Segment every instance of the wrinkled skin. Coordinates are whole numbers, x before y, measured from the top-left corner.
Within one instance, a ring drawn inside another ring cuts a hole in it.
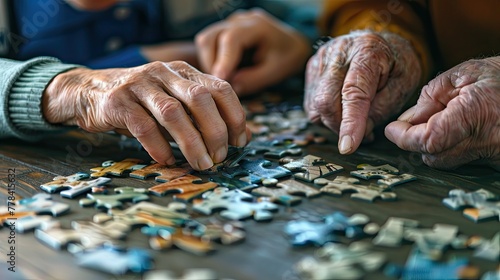
[[[198,48],[198,59],[202,70],[230,82],[237,94],[241,96],[256,92],[279,82],[303,69],[306,62],[311,53],[309,41],[296,30],[280,21],[261,9],[256,8],[248,11],[237,11],[225,20],[209,26],[196,35],[195,41]],[[255,50],[249,66],[238,68],[245,52],[250,50]]]
[[[463,63],[441,74],[431,81],[423,88],[417,104],[401,115],[398,120],[389,124],[385,130],[386,137],[404,150],[422,153],[423,161],[429,166],[441,169],[452,169],[470,162],[486,163],[500,172],[500,56],[477,60],[471,60]]]
[[[382,124],[398,113],[414,92],[420,80],[422,69],[417,56],[410,43],[398,35],[390,33],[378,33],[370,31],[354,31],[349,34],[335,38],[319,48],[318,52],[307,63],[304,107],[310,120],[315,123],[322,123],[339,135],[339,150],[341,154],[349,154],[354,152],[359,146],[363,140],[371,142],[374,138],[373,129],[377,126]]]
[[[46,89],[43,96],[43,113],[49,123],[68,125],[77,125],[88,132],[104,132],[112,130],[136,137],[155,161],[167,165],[174,164],[175,160],[168,140],[173,139],[179,146],[187,160],[195,170],[203,170],[211,167],[214,162],[221,162],[227,155],[228,144],[238,146],[245,146],[250,136],[245,124],[245,114],[236,95],[228,83],[211,75],[203,74],[185,62],[176,61],[167,63],[156,62],[133,68],[94,70],[82,68],[74,69],[56,76]]]

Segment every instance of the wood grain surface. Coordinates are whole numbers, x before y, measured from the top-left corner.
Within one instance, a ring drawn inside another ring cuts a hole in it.
[[[330,140],[325,144],[314,144],[306,147],[304,153],[323,157],[326,161],[341,165],[345,170],[327,178],[332,179],[337,175],[347,176],[360,162],[376,165],[389,163],[404,172],[416,175],[418,180],[393,188],[398,197],[397,201],[376,201],[372,203],[353,200],[346,195],[341,197],[323,196],[316,198],[304,198],[298,206],[288,207],[281,206],[272,222],[261,223],[250,220],[244,221],[247,237],[244,243],[229,246],[217,245],[215,253],[204,257],[198,256],[175,249],[157,252],[151,250],[155,260],[155,268],[171,270],[180,275],[187,268],[212,268],[221,278],[240,279],[297,279],[293,272],[293,265],[303,257],[314,254],[315,248],[292,248],[283,234],[284,225],[291,219],[317,219],[338,210],[348,215],[364,213],[381,226],[391,216],[417,219],[423,227],[431,227],[436,223],[459,225],[460,233],[467,235],[480,235],[490,239],[500,229],[498,220],[475,223],[464,218],[460,211],[453,211],[445,207],[441,201],[451,189],[460,188],[470,192],[483,187],[500,195],[500,174],[491,169],[478,166],[469,166],[450,172],[431,169],[423,164],[418,154],[404,152],[385,139],[380,131],[376,132],[378,140],[374,143],[362,146],[355,154],[348,156],[339,155],[335,136],[322,128],[314,126],[310,130],[322,133]],[[51,181],[56,175],[69,175],[79,171],[87,172],[107,160],[119,160],[127,158],[138,158],[147,161],[151,160],[145,151],[119,150],[118,137],[108,134],[89,134],[78,130],[64,135],[51,137],[36,143],[25,143],[18,140],[0,140],[0,205],[6,202],[7,173],[9,168],[16,168],[16,198],[26,197],[40,192],[39,185]],[[141,279],[140,275],[130,274],[119,276],[113,276],[76,266],[74,257],[67,251],[56,251],[39,242],[32,233],[16,234],[16,273],[7,271],[8,230],[4,227],[0,232],[0,279],[72,279]],[[67,202],[71,207],[70,213],[59,218],[65,227],[73,220],[89,220],[96,213],[96,209],[79,207],[77,199],[65,199],[55,194],[53,200]],[[481,274],[496,268],[497,263],[472,257],[473,250],[450,250],[445,255],[446,259],[454,255],[470,257],[471,263],[479,267]],[[411,248],[411,244],[406,244],[399,248],[374,247],[374,250],[387,253],[389,261],[403,265]],[[142,180],[127,177],[115,178],[110,182],[114,186],[148,187],[158,184],[153,178]],[[127,245],[149,249],[147,239],[137,230],[133,230],[127,238]],[[159,197],[151,196],[151,201],[165,206],[171,200],[171,196]],[[387,279],[380,271],[366,275],[365,279]]]

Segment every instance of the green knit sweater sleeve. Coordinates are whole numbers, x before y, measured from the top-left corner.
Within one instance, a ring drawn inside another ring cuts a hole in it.
[[[47,135],[67,130],[67,127],[52,125],[45,120],[42,113],[42,95],[49,82],[58,74],[80,66],[76,65],[63,64],[58,59],[47,57],[41,57],[22,62],[6,59],[0,59],[0,138],[14,137],[29,141],[35,141],[40,139]]]

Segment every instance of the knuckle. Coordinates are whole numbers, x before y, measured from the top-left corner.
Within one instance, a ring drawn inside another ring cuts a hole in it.
[[[141,139],[141,138],[149,136],[153,131],[157,129],[157,125],[155,121],[151,118],[150,118],[140,121],[135,121],[129,125],[128,129],[136,138]]]
[[[204,99],[211,95],[210,94],[208,90],[205,87],[205,86],[198,84],[190,84],[187,89],[187,95],[190,100],[195,100]]]
[[[234,94],[232,87],[229,82],[228,82],[224,80],[218,79],[213,82],[213,86],[216,90],[225,95],[230,95]]]
[[[210,32],[208,31],[198,33],[195,37],[195,41],[196,45],[201,46],[205,46],[209,43],[211,36]]]
[[[179,113],[184,111],[183,105],[177,100],[172,98],[166,101],[158,102],[157,104],[159,112],[160,113],[162,117],[167,118],[167,116],[169,120],[174,119],[178,116],[179,116]]]

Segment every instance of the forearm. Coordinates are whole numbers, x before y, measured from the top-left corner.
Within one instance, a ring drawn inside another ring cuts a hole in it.
[[[59,74],[73,68],[78,67],[75,65],[66,65],[53,58],[45,57],[41,57],[24,62],[2,59],[0,61],[0,96],[1,100],[0,105],[0,137],[15,137],[27,140],[36,140],[42,137],[46,134],[63,131],[62,127],[53,125],[46,120],[42,112],[42,98],[44,90],[52,79]]]

